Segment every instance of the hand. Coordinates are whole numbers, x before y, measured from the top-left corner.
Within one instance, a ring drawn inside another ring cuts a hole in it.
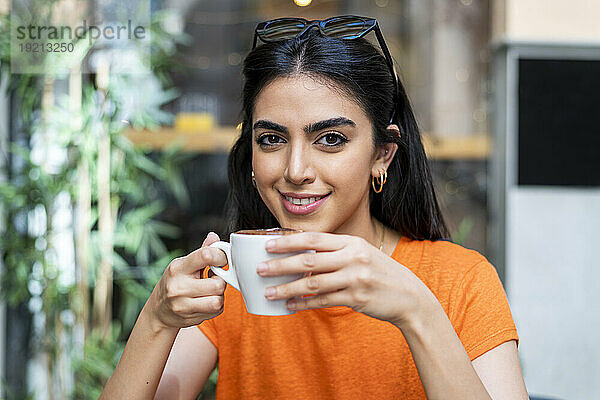
[[[175,329],[196,325],[207,319],[213,318],[222,312],[224,300],[223,296],[226,284],[223,279],[215,275],[202,279],[201,275],[202,269],[209,265],[221,266],[227,264],[226,256],[220,249],[207,247],[220,239],[217,234],[211,232],[207,236],[201,247],[186,256],[174,259],[166,269],[150,297],[151,309],[155,318],[161,326]]]
[[[317,253],[305,253],[273,260],[263,263],[266,270],[256,269],[261,276],[270,276],[311,272],[310,276],[305,277],[289,283],[273,287],[273,294],[269,295],[269,287],[265,293],[267,299],[289,299],[288,308],[298,310],[344,305],[375,318],[399,325],[420,308],[418,304],[422,290],[429,290],[420,279],[409,270],[361,238],[352,236],[313,232],[307,232],[280,237],[267,243],[266,250],[272,253],[283,253],[314,249]],[[290,299],[295,297],[315,293],[312,297]]]

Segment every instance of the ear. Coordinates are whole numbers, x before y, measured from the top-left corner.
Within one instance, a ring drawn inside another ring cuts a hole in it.
[[[376,152],[374,162],[373,162],[371,174],[375,177],[379,177],[381,171],[387,170],[396,153],[398,146],[396,143],[387,143],[385,144],[376,146]],[[391,124],[387,126],[387,130],[392,130],[394,134],[400,136],[401,134],[399,129],[396,124]]]

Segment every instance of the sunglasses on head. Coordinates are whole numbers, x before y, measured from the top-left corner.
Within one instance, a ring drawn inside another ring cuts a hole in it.
[[[358,16],[347,15],[329,18],[322,20],[308,20],[301,18],[280,18],[262,22],[257,25],[254,36],[252,50],[256,47],[258,38],[264,43],[279,41],[298,37],[302,36],[313,28],[317,28],[323,35],[348,40],[360,38],[373,30],[375,33],[380,47],[386,60],[389,69],[394,81],[395,96],[397,99],[398,89],[398,79],[391,55],[388,49],[376,19]],[[396,111],[395,107],[389,123],[393,123]]]

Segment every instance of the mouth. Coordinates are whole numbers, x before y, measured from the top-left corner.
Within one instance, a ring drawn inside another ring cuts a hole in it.
[[[289,212],[293,214],[303,215],[311,213],[317,210],[326,200],[331,193],[328,193],[324,195],[305,193],[280,193],[280,196],[285,209]]]

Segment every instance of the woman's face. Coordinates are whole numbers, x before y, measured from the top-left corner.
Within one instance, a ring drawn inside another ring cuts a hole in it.
[[[253,115],[253,163],[258,193],[282,227],[314,231],[349,233],[370,222],[369,203],[370,174],[377,175],[378,169],[385,167],[377,159],[372,137],[372,126],[366,114],[355,101],[326,85],[304,75],[289,78],[279,78],[263,88],[256,100]]]

